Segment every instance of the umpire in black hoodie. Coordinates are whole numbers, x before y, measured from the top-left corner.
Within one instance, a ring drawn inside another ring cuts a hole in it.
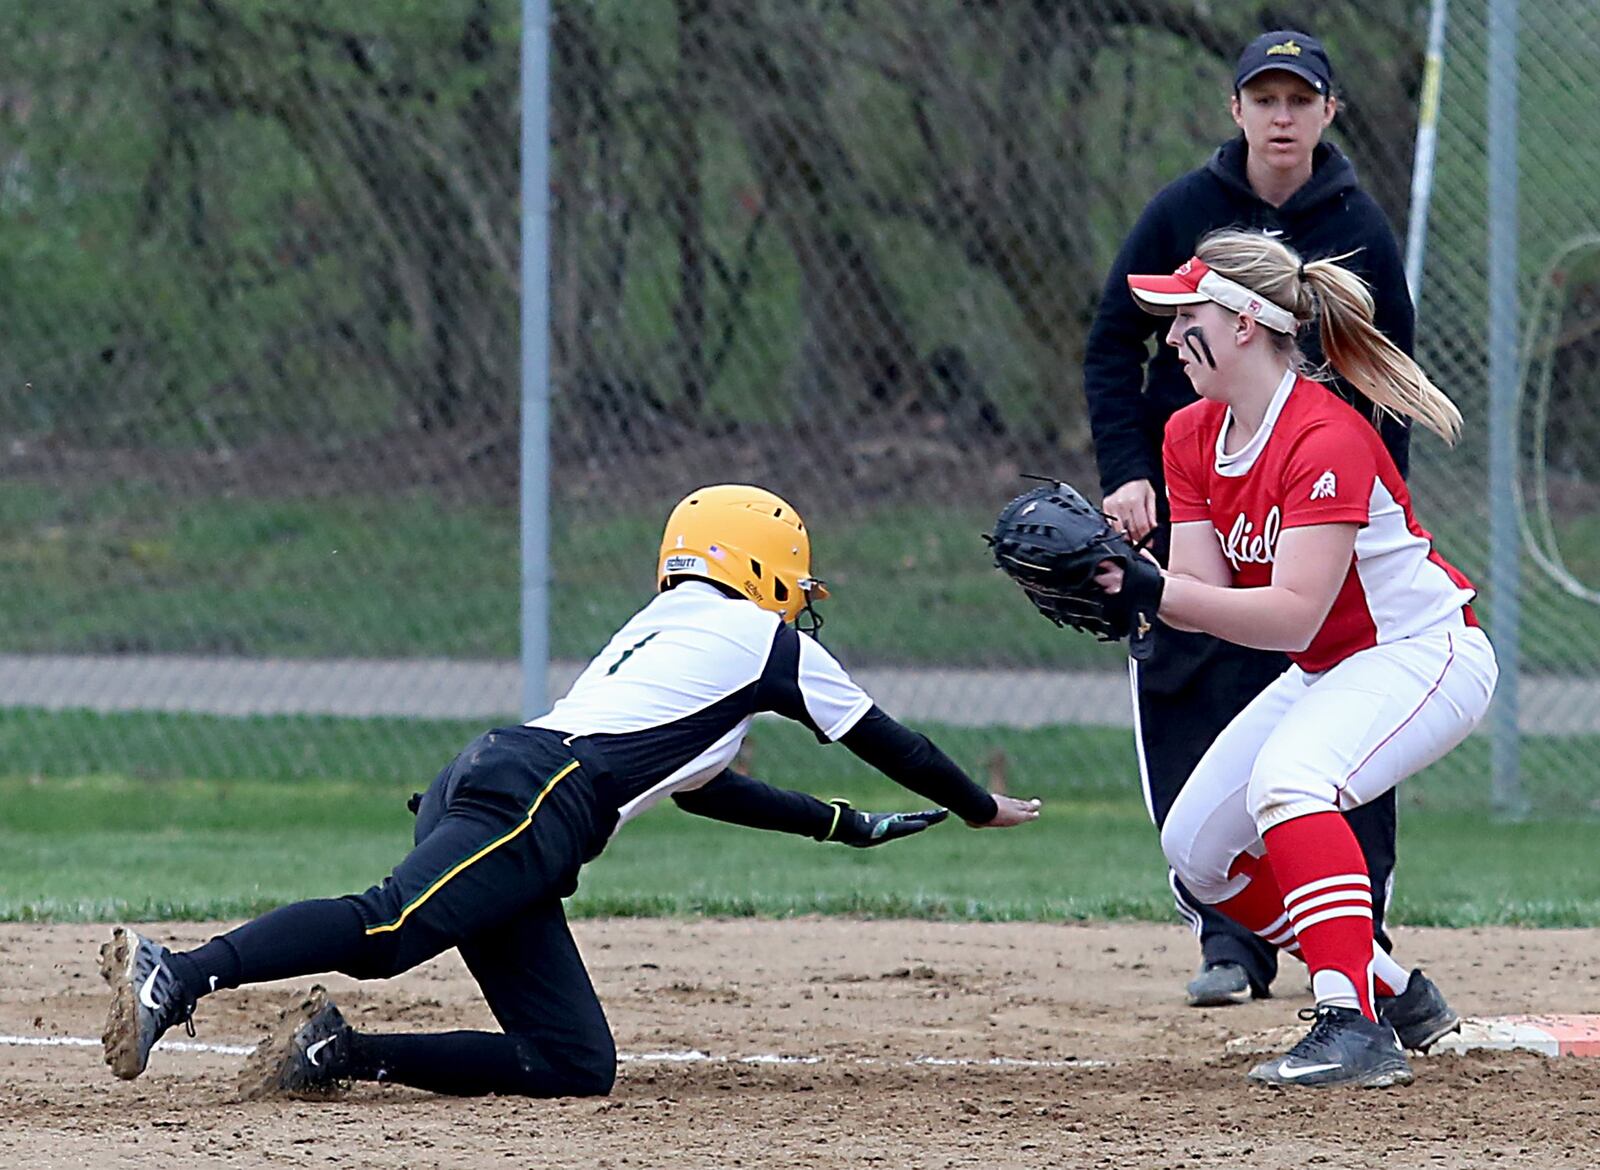
[[[1376,325],[1408,355],[1414,348],[1414,314],[1394,233],[1377,205],[1358,185],[1352,164],[1334,145],[1319,141],[1337,108],[1327,54],[1315,39],[1299,31],[1263,34],[1244,49],[1236,68],[1232,109],[1243,134],[1219,148],[1206,165],[1169,184],[1151,200],[1120,249],[1106,283],[1088,341],[1084,382],[1105,507],[1137,539],[1155,527],[1157,553],[1165,560],[1168,516],[1162,478],[1161,445],[1166,420],[1197,397],[1170,347],[1148,348],[1161,320],[1141,310],[1128,293],[1127,274],[1171,271],[1191,256],[1200,237],[1217,228],[1242,227],[1274,231],[1307,259],[1355,254],[1343,262],[1366,279],[1376,302]],[[1135,732],[1147,805],[1158,827],[1205,749],[1236,714],[1288,665],[1287,657],[1161,626],[1149,661],[1130,664],[1137,716]],[[1278,966],[1275,949],[1191,895],[1168,873],[1180,911],[1201,939],[1202,967],[1187,989],[1191,1004],[1212,1007],[1266,994]],[[1387,949],[1382,922],[1395,855],[1394,791],[1348,815],[1373,877],[1375,932]],[[1345,384],[1334,387],[1375,423],[1403,475],[1408,467],[1408,430]],[[1308,333],[1299,342],[1313,366],[1323,361],[1317,337]]]

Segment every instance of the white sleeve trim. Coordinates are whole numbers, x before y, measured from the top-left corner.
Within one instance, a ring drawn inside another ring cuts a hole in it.
[[[833,742],[846,733],[873,707],[873,700],[849,675],[830,653],[810,636],[801,633],[797,665],[797,684],[801,699],[812,722],[824,737]]]
[[[844,717],[836,721],[832,727],[821,728],[823,734],[831,741],[836,742],[851,730],[874,705],[874,701],[863,692],[861,699]]]

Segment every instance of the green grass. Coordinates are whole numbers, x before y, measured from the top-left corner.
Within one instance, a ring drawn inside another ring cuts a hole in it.
[[[477,730],[477,724],[322,720],[249,720],[6,713],[0,720],[0,919],[78,921],[124,918],[240,918],[292,899],[355,891],[379,880],[408,846],[411,819],[403,804]],[[1020,733],[932,728],[932,733],[957,758],[978,771],[997,745],[1005,745],[1010,791],[1046,799],[1042,821],[1017,830],[976,832],[950,823],[891,847],[860,851],[723,826],[663,807],[630,824],[586,874],[571,907],[575,915],[785,915],[810,912],[984,920],[1169,919],[1170,909],[1157,842],[1140,802],[1126,733],[1083,729]],[[1415,924],[1600,925],[1600,870],[1581,861],[1600,852],[1600,819],[1575,817],[1507,825],[1430,795],[1464,779],[1437,771],[1420,779],[1403,816],[1397,917]],[[751,738],[752,771],[776,783],[849,798],[866,808],[918,807],[922,802],[871,773],[840,747],[821,749],[797,727],[762,722]],[[186,740],[233,743],[235,762],[188,776],[175,746]]]
[[[0,593],[19,601],[0,610],[0,651],[240,654],[255,656],[511,658],[516,654],[520,600],[517,520],[509,508],[444,504],[425,493],[334,500],[178,499],[149,485],[64,489],[12,484],[0,487]],[[1046,624],[991,564],[979,536],[993,520],[989,507],[878,507],[815,517],[817,570],[836,592],[824,606],[829,644],[850,664],[1121,668],[1120,651]],[[587,515],[576,504],[559,508],[552,538],[551,640],[555,657],[588,658],[649,595],[661,516],[639,510]],[[1523,652],[1529,669],[1590,672],[1598,668],[1586,647],[1600,645],[1600,610],[1556,596],[1534,577],[1526,604],[1551,619],[1524,622]],[[1477,517],[1437,517],[1441,546],[1474,572],[1482,549]],[[1579,519],[1563,526],[1564,552],[1576,567],[1600,564],[1600,523]]]
[[[514,657],[519,590],[514,515],[488,508],[447,508],[420,494],[398,499],[289,500],[186,499],[134,482],[111,488],[60,489],[8,484],[0,493],[0,590],[34,603],[8,606],[0,617],[0,645],[11,651],[234,653],[301,656],[449,654],[464,657]]]
[[[0,485],[0,594],[18,601],[0,608],[0,651],[71,653],[138,652],[306,656],[508,658],[517,655],[520,596],[517,519],[512,509],[442,504],[425,493],[333,500],[185,499],[153,486],[127,482],[112,488]],[[979,536],[993,521],[991,508],[958,509],[887,508],[818,521],[817,567],[838,593],[825,609],[830,643],[857,662],[1022,665],[1119,665],[1116,650],[1054,630],[992,566]],[[665,502],[659,511],[585,514],[576,506],[560,508],[552,535],[551,646],[556,657],[587,658],[649,597]]]

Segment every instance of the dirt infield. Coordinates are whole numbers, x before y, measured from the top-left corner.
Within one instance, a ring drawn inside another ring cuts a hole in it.
[[[576,931],[627,1061],[609,1100],[454,1100],[367,1085],[335,1104],[239,1103],[232,1089],[241,1056],[159,1050],[142,1080],[124,1085],[104,1070],[97,1048],[0,1046],[0,1167],[675,1167],[1298,1167],[1588,1167],[1600,1160],[1600,1060],[1508,1054],[1418,1059],[1416,1085],[1388,1092],[1281,1093],[1244,1085],[1245,1059],[1222,1055],[1227,1039],[1284,1023],[1309,1002],[1299,972],[1288,972],[1279,999],[1211,1012],[1184,1008],[1177,995],[1195,952],[1179,927],[970,925],[806,919],[793,921],[610,921],[579,924]],[[1600,1010],[1600,931],[1404,930],[1401,956],[1429,968],[1464,1014]],[[98,1036],[106,1003],[93,958],[106,927],[0,925],[0,1035],[33,1039]],[[490,1026],[463,967],[451,955],[390,983],[326,982],[358,1026],[392,1030]],[[251,1044],[301,982],[219,995],[201,1007],[198,1042]],[[214,932],[188,923],[156,934],[188,945]],[[816,1057],[815,1063],[749,1062],[761,1056]],[[664,1060],[692,1049],[713,1059]]]

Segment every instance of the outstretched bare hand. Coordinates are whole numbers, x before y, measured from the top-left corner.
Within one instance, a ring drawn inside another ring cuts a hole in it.
[[[996,814],[990,821],[980,824],[969,822],[974,828],[1000,828],[1011,827],[1038,819],[1042,802],[1038,799],[1023,800],[995,793],[994,798],[997,806]]]

